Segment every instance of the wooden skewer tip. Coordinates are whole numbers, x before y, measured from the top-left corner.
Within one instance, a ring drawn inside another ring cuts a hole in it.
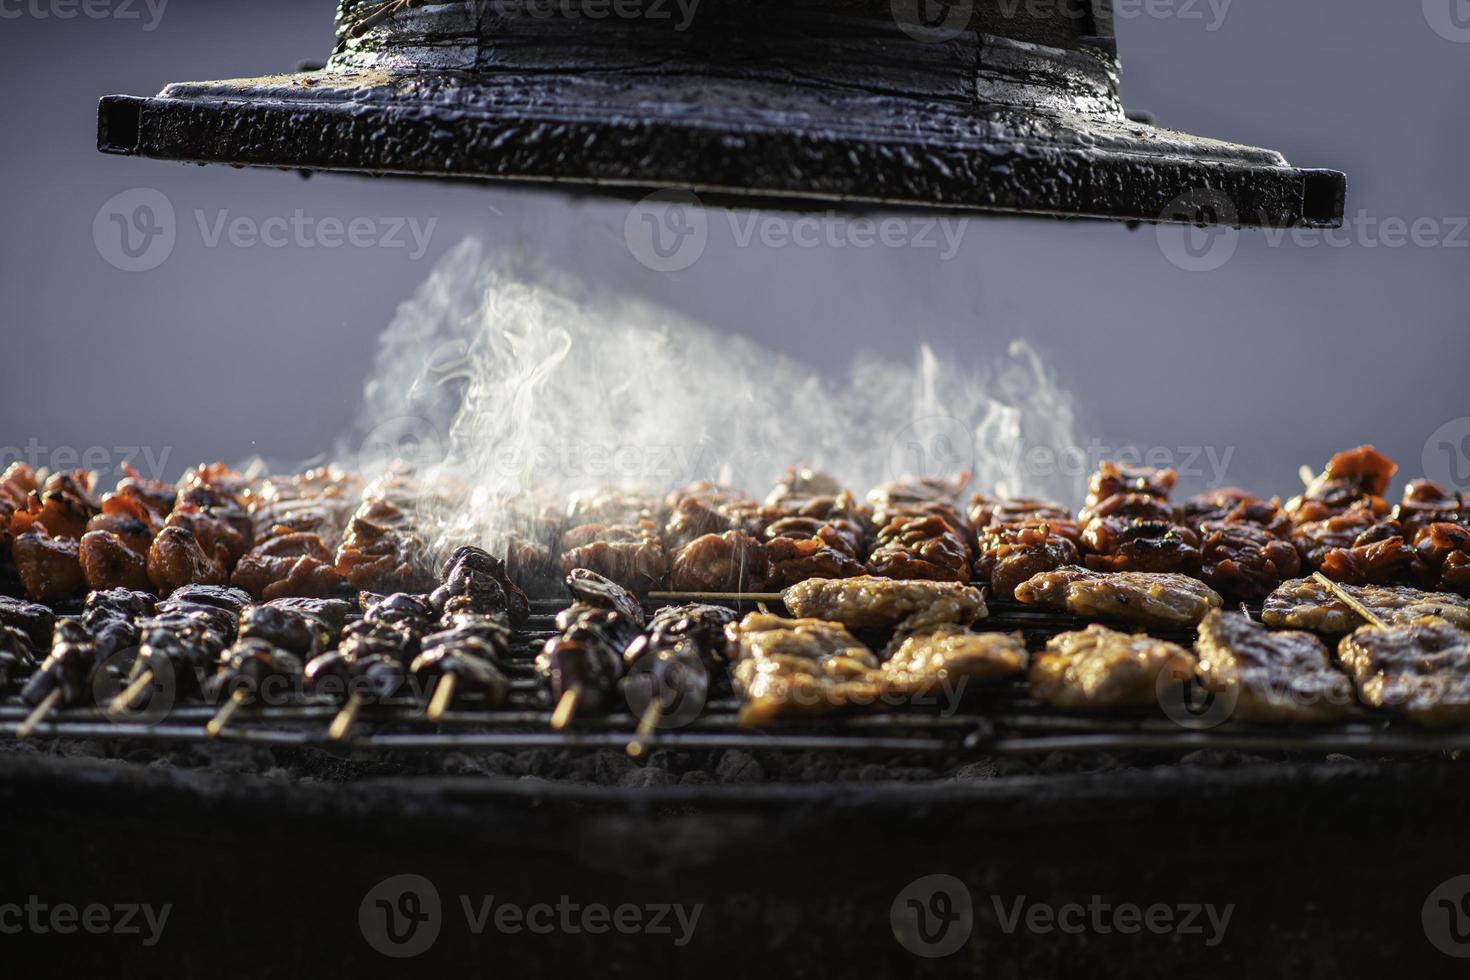
[[[445,673],[438,679],[427,713],[429,720],[437,723],[441,722],[451,705],[453,700],[457,683],[457,676],[452,673]]]
[[[1381,629],[1387,628],[1387,623],[1375,613],[1338,583],[1332,580],[1320,572],[1314,572],[1312,578],[1327,589],[1337,598],[1370,624]]]
[[[130,710],[144,691],[150,687],[154,678],[152,669],[146,668],[132,679],[128,686],[111,701],[108,707],[109,714],[122,714]]]
[[[342,741],[348,736],[365,701],[359,696],[353,695],[334,719],[328,731],[329,738],[333,741]]]
[[[576,684],[565,691],[559,700],[551,719],[551,728],[556,731],[561,731],[569,725],[573,717],[582,692],[582,685]]]
[[[206,724],[206,734],[212,738],[218,737],[224,730],[234,716],[243,706],[247,696],[244,691],[237,690],[211,721]]]
[[[57,687],[44,698],[17,728],[16,734],[17,740],[24,740],[29,738],[61,700],[63,691],[61,687]]]

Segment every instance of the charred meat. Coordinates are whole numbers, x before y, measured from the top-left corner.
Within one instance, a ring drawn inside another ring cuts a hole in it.
[[[1107,711],[1145,706],[1157,703],[1161,675],[1191,677],[1195,667],[1193,655],[1180,646],[1141,634],[1124,634],[1094,623],[1085,630],[1060,634],[1050,640],[1032,664],[1029,676],[1030,691],[1041,701],[1068,711]]]
[[[1121,621],[1149,627],[1186,628],[1198,624],[1210,610],[1222,606],[1222,597],[1198,580],[1179,575],[1147,573],[1100,573],[1077,567],[1068,567],[1033,577],[1015,590],[1020,602],[1066,611],[1077,616]]]
[[[1351,632],[1364,624],[1363,619],[1315,579],[1296,579],[1284,583],[1265,600],[1262,620],[1273,628],[1300,629],[1327,635],[1339,635]],[[1403,623],[1426,617],[1442,618],[1461,628],[1470,629],[1470,599],[1447,593],[1431,593],[1404,586],[1360,586],[1342,585],[1344,589],[1381,619],[1389,623]]]
[[[1430,617],[1380,628],[1364,625],[1342,640],[1338,656],[1357,683],[1360,698],[1368,705],[1392,711],[1422,725],[1433,727],[1459,726],[1470,722],[1470,634],[1443,620]]]
[[[798,618],[839,623],[849,629],[896,629],[902,632],[913,632],[946,624],[967,625],[988,615],[985,603],[979,589],[957,583],[922,580],[903,581],[871,576],[842,579],[812,579],[790,587],[782,594],[786,608]]]
[[[1313,633],[1268,629],[1242,614],[1213,611],[1201,623],[1196,648],[1201,682],[1206,689],[1235,697],[1232,717],[1249,722],[1290,722],[1313,723],[1336,721],[1348,713],[1355,703],[1349,678],[1333,665],[1329,649]]]

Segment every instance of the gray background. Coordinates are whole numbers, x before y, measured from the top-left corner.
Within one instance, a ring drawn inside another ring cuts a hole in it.
[[[1377,443],[1414,475],[1431,432],[1470,411],[1464,380],[1470,345],[1470,248],[1276,245],[1248,232],[1225,268],[1196,275],[1167,262],[1151,229],[1010,219],[971,222],[958,257],[942,263],[931,250],[739,249],[720,231],[695,267],[673,275],[647,271],[623,247],[624,205],[470,187],[194,167],[100,156],[94,149],[95,101],[102,93],[152,93],[171,80],[263,74],[326,55],[332,41],[331,0],[172,1],[155,31],[128,20],[0,19],[4,219],[0,227],[0,308],[5,330],[0,445],[146,446],[168,451],[171,472],[203,457],[307,459],[352,427],[380,332],[442,254],[472,233],[491,246],[651,299],[835,373],[860,348],[908,362],[916,337],[928,338],[947,358],[982,359],[1018,335],[1031,338],[1078,401],[1083,433],[1111,444],[1236,447],[1227,479],[1273,493],[1294,490],[1296,467],[1363,440]],[[1349,211],[1412,220],[1470,215],[1470,121],[1465,112],[1470,46],[1437,36],[1416,0],[1236,0],[1219,30],[1182,17],[1119,19],[1127,104],[1175,128],[1277,148],[1300,166],[1330,166],[1350,172]],[[303,209],[315,216],[414,216],[439,219],[428,254],[415,263],[399,250],[204,247],[190,215],[197,208],[262,219]],[[165,192],[181,215],[178,245],[166,264],[150,273],[121,273],[100,258],[91,231],[99,207],[117,192],[142,185]]]

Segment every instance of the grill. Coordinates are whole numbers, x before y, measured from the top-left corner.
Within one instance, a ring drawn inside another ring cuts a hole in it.
[[[861,753],[897,757],[914,755],[945,768],[982,758],[1041,756],[1070,752],[1139,753],[1178,756],[1202,750],[1303,755],[1421,756],[1470,750],[1470,731],[1432,732],[1360,709],[1339,725],[1296,727],[1210,720],[1207,702],[1189,703],[1189,691],[1162,700],[1167,709],[1103,715],[1060,713],[1032,699],[1022,680],[978,686],[941,712],[930,703],[890,710],[873,708],[766,731],[740,728],[736,697],[709,701],[697,716],[649,737],[642,750]],[[540,599],[528,627],[518,633],[511,663],[512,695],[502,708],[476,708],[472,698],[436,725],[424,716],[421,703],[403,697],[366,710],[346,739],[332,740],[326,730],[341,706],[325,698],[298,696],[291,702],[237,715],[220,740],[263,747],[385,754],[425,752],[623,751],[634,741],[638,718],[628,710],[582,720],[572,731],[550,732],[551,706],[530,662],[543,641],[553,636],[557,603]],[[183,703],[155,723],[112,721],[92,709],[58,710],[31,737],[184,745],[213,742],[204,727],[219,706]],[[991,603],[991,615],[977,626],[983,631],[1022,632],[1034,651],[1059,632],[1085,628],[1086,621],[1008,603]],[[13,698],[0,707],[0,721],[14,729],[31,711]],[[1194,634],[1153,631],[1157,636],[1189,644]]]

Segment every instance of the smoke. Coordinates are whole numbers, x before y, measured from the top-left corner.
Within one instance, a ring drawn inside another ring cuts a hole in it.
[[[918,343],[913,364],[899,364],[863,356],[823,372],[626,295],[590,295],[586,285],[541,271],[527,272],[472,238],[449,253],[385,331],[365,399],[365,429],[358,436],[358,462],[370,474],[397,456],[465,487],[456,513],[428,514],[443,534],[492,542],[523,520],[531,499],[558,500],[575,491],[606,487],[663,490],[704,478],[734,484],[763,497],[790,464],[807,464],[829,472],[859,493],[892,478],[974,472],[976,490],[1076,500],[1083,470],[1057,464],[1078,454],[1072,403],[1031,348],[1020,341],[994,356],[946,357]]]

